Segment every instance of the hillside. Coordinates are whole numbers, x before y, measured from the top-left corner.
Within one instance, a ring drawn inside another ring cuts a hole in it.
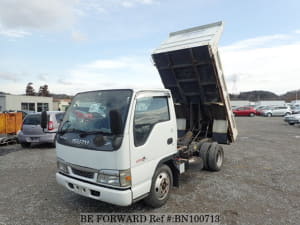
[[[230,94],[230,99],[233,100],[247,100],[252,101],[269,100],[279,100],[280,98],[281,97],[272,92],[260,90],[254,90],[256,91],[242,92],[237,95]]]
[[[7,93],[0,91],[0,94],[10,94],[8,93]]]
[[[280,95],[276,95],[275,93],[268,91],[258,90],[254,90],[256,91],[242,92],[238,95],[232,94],[230,94],[230,99],[233,100],[247,100],[251,101],[270,100],[284,100],[288,102],[289,102],[296,99],[296,91],[290,91],[284,94]],[[300,91],[298,91],[298,95],[297,98],[300,99]]]
[[[296,95],[298,100],[299,98],[300,100],[300,89],[299,92],[298,90],[296,94],[296,91],[290,91],[280,96],[281,99],[286,101],[289,102],[296,99]]]
[[[277,95],[274,93],[269,91],[259,90],[253,90],[255,91],[242,92],[239,94],[229,94],[231,100],[247,100],[251,101],[270,100],[284,100],[288,102],[289,102],[296,99],[296,91],[290,91],[286,93],[281,95]],[[62,94],[58,94],[50,93],[50,96],[56,99],[72,99],[73,97],[72,95]],[[299,89],[297,99],[300,99],[300,91]],[[4,92],[0,91],[0,94],[10,94]]]

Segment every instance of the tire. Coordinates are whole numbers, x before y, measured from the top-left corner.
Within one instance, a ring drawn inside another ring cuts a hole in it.
[[[56,139],[52,144],[51,142],[51,147],[56,148]]]
[[[56,144],[57,134],[54,139],[53,143],[51,143],[51,147],[56,148]]]
[[[250,117],[254,117],[256,115],[254,113],[250,113],[249,115]]]
[[[287,113],[286,112],[284,116],[287,116],[292,114],[288,112]]]
[[[211,147],[211,143],[210,142],[206,142],[202,144],[200,150],[200,157],[202,158],[203,162],[203,169],[208,169],[208,158],[207,156],[209,148]]]
[[[170,189],[172,188],[173,182],[172,172],[170,168],[166,165],[164,164],[156,170],[152,179],[152,182],[150,192],[148,196],[144,199],[144,202],[148,205],[154,208],[156,208],[160,207],[166,203],[169,197],[170,193]]]
[[[272,114],[271,113],[267,113],[266,117],[267,116],[268,117],[272,117]]]
[[[294,125],[296,123],[289,123],[289,125]]]
[[[224,159],[224,152],[222,146],[216,143],[215,144],[213,143],[210,148],[208,154],[208,169],[211,171],[218,171],[221,169]]]
[[[27,142],[23,142],[21,143],[20,143],[23,148],[29,148],[31,145],[32,144]]]

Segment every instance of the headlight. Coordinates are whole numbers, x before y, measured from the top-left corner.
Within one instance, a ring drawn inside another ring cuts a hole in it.
[[[68,174],[68,170],[67,165],[63,160],[59,159],[57,161],[57,165],[58,171],[64,173]]]
[[[123,170],[119,171],[115,170],[101,170],[98,174],[97,182],[100,183],[115,186],[123,187],[127,187],[131,186],[131,178],[130,171],[129,169],[127,170]]]
[[[110,185],[116,186],[120,186],[119,177],[119,172],[114,170],[101,170],[98,175],[97,182]]]

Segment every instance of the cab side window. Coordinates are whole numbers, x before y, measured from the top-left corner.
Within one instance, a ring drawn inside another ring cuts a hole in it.
[[[134,121],[134,140],[135,146],[139,146],[143,145],[146,141],[151,131],[155,124],[166,121],[170,120],[170,117],[167,97],[146,97],[137,99],[135,110]]]

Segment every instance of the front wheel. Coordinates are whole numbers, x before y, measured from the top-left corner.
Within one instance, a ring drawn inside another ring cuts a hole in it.
[[[55,136],[53,143],[51,143],[51,147],[56,148],[56,141],[57,137]]]
[[[50,145],[52,148],[56,148],[56,141],[52,142],[54,143],[50,143],[52,144]]]
[[[271,113],[267,113],[267,117],[272,117],[272,114]]]
[[[249,113],[251,114],[248,116],[253,117],[256,115],[254,113]]]
[[[173,184],[173,181],[172,172],[168,166],[167,165],[163,165],[157,169],[154,175],[152,180],[151,189],[149,194],[145,199],[145,203],[150,206],[154,208],[156,208],[160,207],[166,203],[169,197],[170,190]]]
[[[23,148],[29,148],[31,145],[31,143],[26,142],[22,142],[20,143]]]

